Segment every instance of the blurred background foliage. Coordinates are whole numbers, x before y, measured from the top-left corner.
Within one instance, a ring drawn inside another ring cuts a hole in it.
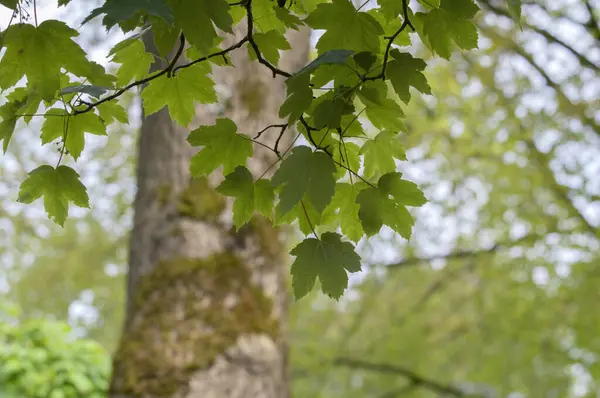
[[[291,346],[294,396],[300,398],[418,398],[464,396],[468,393],[482,397],[598,397],[600,390],[600,2],[591,0],[542,0],[524,3],[522,27],[515,25],[504,10],[504,1],[482,0],[478,24],[482,33],[479,51],[455,55],[450,63],[430,58],[427,76],[435,96],[414,98],[405,110],[408,133],[403,136],[409,160],[398,164],[398,169],[422,186],[431,202],[417,211],[412,241],[405,242],[386,231],[359,246],[368,263],[339,304],[314,293],[292,306]],[[49,397],[102,396],[108,372],[109,354],[115,347],[121,330],[124,304],[124,280],[134,183],[136,97],[126,99],[132,110],[132,126],[117,126],[107,139],[98,139],[77,166],[90,192],[92,211],[77,211],[62,230],[48,222],[41,207],[15,203],[18,185],[33,162],[56,154],[37,146],[35,123],[23,128],[0,163],[0,291],[3,301],[17,306],[0,319],[0,383],[6,396]],[[64,380],[63,395],[49,395],[58,380]],[[427,58],[427,51],[415,45],[410,49]],[[76,395],[86,387],[89,395]]]

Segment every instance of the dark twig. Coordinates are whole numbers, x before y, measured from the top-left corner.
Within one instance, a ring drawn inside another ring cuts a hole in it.
[[[266,127],[262,130],[258,132],[254,139],[256,139],[260,138],[262,134],[271,128],[284,128],[288,126],[288,124],[273,124]]]
[[[378,75],[369,77],[370,76],[363,76],[361,80],[364,82],[368,81],[372,81],[381,79],[385,79],[385,74],[390,52],[394,41],[397,37],[401,33],[409,26],[414,32],[415,29],[408,17],[408,0],[402,0],[403,6],[403,22],[399,29],[391,36],[387,38],[388,41],[384,55],[382,70]]]

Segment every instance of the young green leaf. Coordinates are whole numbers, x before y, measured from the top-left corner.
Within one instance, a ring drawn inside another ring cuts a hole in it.
[[[91,112],[84,113],[75,116],[69,115],[64,109],[52,108],[46,112],[44,124],[42,125],[41,134],[42,144],[48,143],[60,138],[64,139],[65,147],[76,161],[84,149],[85,141],[84,133],[96,135],[106,135],[106,126],[102,121],[99,116]]]
[[[327,30],[320,38],[316,45],[319,53],[322,54],[329,50],[344,49],[358,51],[368,51],[375,54],[379,53],[380,45],[380,36],[384,35],[384,30],[377,20],[367,13],[357,11],[353,4],[350,0],[334,0],[330,3],[322,3],[317,6],[316,10],[309,15],[305,21],[309,26],[315,29],[322,29]]]
[[[291,252],[296,258],[291,268],[293,289],[295,298],[300,299],[311,291],[317,278],[319,279],[323,293],[335,299],[339,299],[348,285],[348,272],[357,272],[361,270],[360,257],[356,253],[352,244],[342,241],[339,234],[328,232],[322,234],[321,239],[310,238],[306,239],[296,246]]]
[[[277,186],[282,186],[279,198],[278,210],[283,214],[289,212],[302,198],[305,194],[318,211],[323,211],[334,195],[335,185],[334,174],[336,170],[335,165],[330,157],[321,152],[313,152],[308,146],[298,146],[293,149],[290,156],[282,162],[272,179],[272,183]]]
[[[279,51],[282,50],[289,50],[291,47],[284,35],[276,30],[272,30],[265,33],[254,33],[254,40],[260,49],[261,53],[265,59],[275,65],[278,64],[280,56]],[[256,59],[256,54],[253,48],[250,45],[248,48],[250,59]]]
[[[359,210],[359,206],[356,202],[356,198],[359,190],[356,186],[346,183],[336,183],[335,194],[327,208],[324,210],[321,222],[324,224],[339,224],[342,232],[346,237],[354,242],[358,242],[362,237],[364,233],[358,214]]]
[[[300,118],[305,111],[311,106],[313,99],[313,92],[309,84],[310,74],[299,74],[301,75],[296,75],[286,80],[287,92],[287,98],[280,108],[279,115],[282,119],[287,117],[288,122],[292,123]]]
[[[522,11],[522,0],[506,0],[508,3],[508,9],[514,21],[521,25]]]
[[[254,182],[253,177],[249,170],[242,166],[238,166],[233,173],[228,174],[223,182],[217,187],[217,191],[225,195],[235,197],[233,205],[233,220],[235,225],[238,229],[249,221],[253,215],[255,211],[257,211],[270,219],[272,216],[272,210],[275,197],[274,188],[269,180],[263,179]]]
[[[364,177],[369,178],[377,175],[381,175],[396,170],[396,166],[395,159],[402,160],[406,160],[405,150],[398,138],[398,134],[388,131],[382,131],[373,139],[366,142],[360,150],[360,154],[364,156]]]
[[[115,121],[126,124],[129,122],[129,116],[126,110],[116,101],[108,101],[98,105],[97,107],[100,117],[106,125],[108,125]]]
[[[245,165],[247,158],[252,156],[253,152],[252,142],[241,135],[237,133],[237,125],[230,119],[222,118],[218,118],[215,125],[202,126],[190,132],[187,140],[193,146],[203,146],[205,147],[192,158],[190,168],[191,173],[194,177],[198,177],[209,174],[222,164],[223,166],[223,173],[228,174],[236,170],[236,166]]]
[[[335,176],[336,180],[339,180],[345,176],[349,172],[347,168],[357,173],[360,168],[360,148],[357,144],[350,142],[346,142],[344,141],[338,145],[332,154],[334,160],[345,167],[336,164],[337,171]]]
[[[422,93],[427,94],[431,94],[431,89],[427,82],[426,78],[422,72],[426,68],[426,63],[422,59],[414,58],[410,53],[402,53],[395,49],[390,52],[393,60],[387,64],[386,75],[390,80],[395,91],[404,103],[408,103],[411,97],[410,90],[410,86],[414,87]]]
[[[116,51],[112,61],[122,64],[116,72],[117,80],[117,84],[120,86],[124,86],[134,80],[138,80],[146,77],[149,71],[150,67],[154,61],[154,57],[145,51],[145,47],[141,40],[135,40],[128,46]]]
[[[302,201],[295,206],[289,212],[282,214],[278,206],[275,211],[274,225],[278,226],[285,225],[289,225],[293,223],[297,220],[300,231],[306,235],[311,234],[316,226],[321,223],[322,212],[316,210],[307,195],[304,195]]]
[[[405,116],[397,102],[387,97],[387,88],[384,82],[379,81],[377,82],[370,82],[363,87],[358,93],[358,98],[362,104],[366,107],[366,115],[371,123],[378,129],[389,129],[393,131],[406,131],[406,128],[401,118]]]
[[[18,112],[21,107],[25,102],[26,98],[19,101],[14,101],[8,102],[0,106],[0,141],[3,141],[3,150],[5,154],[9,143],[14,131],[16,124],[19,117]]]
[[[151,81],[147,87],[143,90],[141,95],[146,115],[152,114],[161,110],[164,106],[168,106],[171,117],[181,125],[186,126],[191,122],[196,111],[195,102],[205,104],[217,102],[217,97],[214,87],[214,82],[208,75],[212,69],[208,63],[200,63],[181,70],[174,76],[169,78],[166,74],[158,78]]]
[[[476,27],[471,20],[480,8],[471,0],[442,0],[439,7],[426,14],[418,13],[415,16],[421,20],[424,29],[420,33],[424,42],[429,44],[434,51],[443,58],[449,59],[451,54],[451,42],[453,41],[462,49],[469,50],[477,47],[478,43],[478,35]]]
[[[420,206],[427,202],[425,197],[415,184],[401,179],[402,173],[390,173],[381,177],[377,188],[370,187],[360,192],[357,197],[356,201],[360,205],[359,216],[364,230],[367,236],[371,236],[379,232],[382,226],[386,225],[406,239],[410,238],[414,221],[411,215],[408,211],[405,206]]]
[[[0,62],[0,89],[7,89],[15,85],[23,76],[27,76],[27,84],[29,88],[35,90],[45,101],[52,101],[60,87],[60,77],[62,68],[75,75],[88,78],[94,84],[103,84],[110,80],[106,75],[102,67],[88,60],[84,51],[70,38],[78,36],[78,32],[59,20],[46,20],[37,27],[22,23],[9,26],[2,35],[6,51]]]
[[[33,202],[44,195],[44,205],[49,218],[58,224],[63,226],[68,214],[69,201],[80,207],[89,208],[88,197],[85,186],[79,181],[79,176],[72,168],[62,165],[57,168],[47,165],[43,165],[30,172],[27,178],[21,185],[18,197],[18,201],[22,203],[28,204]]]
[[[95,9],[85,18],[82,24],[85,24],[99,15],[106,14],[103,19],[103,25],[108,29],[121,22],[129,20],[138,15],[144,14],[151,15],[162,18],[171,24],[173,20],[172,12],[169,6],[162,0],[132,0],[122,1],[114,0],[112,1],[106,1],[103,6]]]
[[[221,30],[228,33],[232,33],[233,17],[228,13],[229,5],[227,0],[167,0],[172,7],[175,18],[175,24],[181,28],[188,42],[202,51],[209,50],[213,47],[218,37],[215,26]]]

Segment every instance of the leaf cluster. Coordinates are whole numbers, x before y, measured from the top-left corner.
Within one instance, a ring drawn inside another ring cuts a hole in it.
[[[238,229],[257,211],[279,224],[298,221],[303,232],[315,236],[300,243],[291,253],[296,256],[293,271],[296,298],[308,293],[318,275],[324,293],[339,299],[347,284],[347,272],[360,271],[360,259],[345,238],[354,242],[377,233],[385,225],[408,240],[414,222],[406,206],[421,206],[427,201],[417,186],[396,173],[397,162],[407,160],[401,139],[406,132],[401,103],[409,103],[414,88],[424,94],[432,94],[424,73],[427,62],[410,54],[407,48],[416,38],[443,58],[449,58],[455,46],[465,50],[477,47],[477,31],[472,21],[479,8],[472,0],[443,0],[426,3],[414,14],[407,0],[380,0],[370,8],[356,8],[350,0],[297,0],[290,10],[270,0],[243,0],[232,4],[224,0],[109,0],[90,13],[84,23],[100,16],[107,30],[117,26],[126,32],[135,32],[110,50],[109,56],[120,66],[114,75],[89,59],[84,51],[73,39],[79,32],[58,20],[47,20],[38,25],[21,23],[10,26],[1,34],[6,51],[0,62],[0,90],[11,90],[25,77],[25,87],[16,87],[0,110],[0,137],[6,151],[18,119],[28,123],[34,115],[43,117],[42,144],[59,143],[58,166],[43,165],[33,170],[22,184],[18,200],[27,204],[43,196],[47,214],[61,226],[67,217],[69,202],[82,207],[89,206],[86,191],[74,169],[60,164],[65,155],[77,160],[85,148],[85,134],[105,135],[107,126],[114,122],[127,123],[127,114],[117,99],[127,91],[144,86],[142,97],[146,116],[167,107],[172,120],[186,127],[192,120],[196,104],[211,104],[218,100],[211,74],[214,67],[232,67],[227,56],[234,50],[245,49],[255,61],[286,80],[287,95],[277,115],[287,122],[264,127],[281,129],[273,148],[262,142],[256,132],[239,132],[233,120],[223,118],[189,132],[188,142],[202,148],[192,160],[189,171],[196,178],[222,168],[226,178],[218,190],[234,199],[233,218]],[[324,31],[317,43],[317,58],[297,72],[281,70],[278,65],[280,51],[293,50],[283,33],[303,26]],[[278,158],[273,178],[254,178],[246,167],[246,160],[253,155],[254,143],[269,147]],[[166,67],[153,73],[149,72],[154,59],[140,38],[151,29],[156,47]],[[278,146],[283,134],[302,134],[309,143],[282,153]],[[233,27],[245,18],[246,35],[225,49],[218,31],[233,35]],[[373,132],[365,132],[364,123],[374,126]],[[2,2],[5,6],[16,7],[12,2]],[[60,0],[62,6],[72,0]]]

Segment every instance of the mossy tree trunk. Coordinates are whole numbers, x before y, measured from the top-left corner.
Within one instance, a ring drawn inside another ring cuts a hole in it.
[[[134,224],[130,245],[128,285],[127,321],[119,347],[115,355],[110,397],[260,398],[279,398],[288,396],[287,359],[284,337],[288,293],[286,287],[287,257],[280,233],[263,220],[256,218],[237,233],[233,233],[230,203],[212,189],[222,176],[212,176],[208,179],[190,179],[189,164],[193,152],[186,140],[188,131],[171,121],[167,109],[143,118],[139,145]],[[231,117],[243,133],[254,134],[269,124],[277,123],[278,108],[285,96],[284,79],[276,78],[263,66],[249,61],[245,47],[231,54],[230,61],[235,67],[212,68],[222,99],[219,106],[200,106],[194,124],[213,124],[217,116]],[[301,68],[308,60],[309,32],[293,32],[288,35],[293,51],[283,53],[280,68],[292,71]],[[272,154],[257,146],[248,167],[255,173],[262,173],[274,160]],[[145,39],[148,50],[155,50],[150,36]],[[157,62],[154,70],[165,66]]]

